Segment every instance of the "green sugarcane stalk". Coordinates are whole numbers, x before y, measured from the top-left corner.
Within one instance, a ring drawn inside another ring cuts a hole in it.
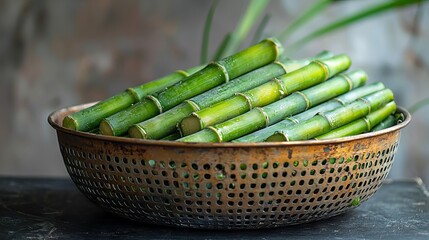
[[[216,87],[195,97],[187,100],[175,107],[159,115],[140,123],[134,125],[129,128],[129,135],[134,138],[155,139],[159,139],[177,130],[176,125],[183,119],[193,112],[206,108],[216,103],[224,100],[234,95],[234,93],[249,90],[264,83],[273,78],[295,70],[309,64],[311,60],[318,59],[324,59],[332,57],[332,53],[325,51],[312,58],[301,60],[286,60],[284,63],[278,62],[273,63],[252,71],[237,78],[229,82]]]
[[[346,105],[324,113],[320,113],[308,120],[277,132],[265,140],[268,141],[284,141],[307,140],[326,133],[353,121],[365,116],[371,112],[376,110],[393,100],[393,92],[389,89],[385,89],[366,96]]]
[[[404,115],[401,113],[396,113],[391,115],[390,115],[382,121],[376,125],[371,129],[371,132],[374,132],[382,130],[393,126],[404,121]]]
[[[118,112],[125,109],[135,103],[140,101],[144,97],[148,95],[153,94],[170,86],[182,80],[203,68],[203,66],[199,66],[184,70],[179,70],[173,73],[153,81],[133,88],[129,88],[125,91],[100,102],[92,106],[79,111],[65,117],[63,121],[63,127],[78,131],[85,131],[87,132],[97,128],[99,125],[101,120]]]
[[[227,56],[235,52],[240,45],[246,37],[251,28],[252,28],[253,24],[266,7],[270,0],[251,0],[244,14],[241,18],[239,23],[231,34],[228,43],[223,50],[223,56]]]
[[[319,83],[349,68],[351,61],[349,57],[343,54],[324,60],[313,61],[308,65],[290,73],[275,78],[268,82],[250,90],[240,93],[236,93],[235,96],[209,107],[193,113],[189,116],[183,119],[179,125],[180,132],[185,136],[195,133],[209,126],[220,123],[244,113],[255,107],[261,107],[278,100],[296,91],[302,90]]]
[[[190,99],[163,113],[138,124],[131,126],[128,131],[131,137],[135,138],[154,139],[159,139],[177,130],[176,125],[184,118],[193,112],[202,109],[232,96],[237,91],[244,91],[257,86],[277,76],[284,74],[287,68],[280,63],[276,62],[260,68],[241,76],[234,80],[216,87],[197,96]]]
[[[322,140],[329,139],[338,138],[356,135],[367,132],[371,131],[372,128],[390,115],[396,111],[396,105],[394,101],[392,101],[381,108],[377,110],[370,113],[366,116],[342,126],[322,135],[316,137],[313,139]]]
[[[127,109],[108,117],[101,121],[100,126],[101,134],[119,136],[125,134],[130,126],[148,119],[172,108],[184,101],[199,94],[248,72],[273,62],[277,60],[278,56],[282,53],[283,49],[280,43],[275,39],[266,39],[255,45],[233,55],[216,62],[211,63],[201,70],[183,80],[183,81],[168,88],[154,95],[147,96],[140,102]]]
[[[292,125],[297,124],[301,122],[309,119],[315,115],[320,112],[326,112],[345,105],[357,99],[385,88],[384,84],[380,82],[374,83],[359,87],[336,98],[330,100],[324,103],[318,105],[304,112],[294,116],[291,116],[275,124],[239,138],[232,141],[233,142],[259,142],[263,141],[276,132],[286,128]]]
[[[288,46],[288,48],[292,49],[300,47],[313,40],[326,34],[330,34],[334,31],[351,25],[352,24],[360,22],[364,19],[387,11],[395,8],[399,8],[414,4],[421,4],[428,0],[393,0],[391,1],[378,1],[377,5],[373,5],[368,7],[364,9],[359,10],[354,13],[347,14],[345,17],[328,24],[312,32],[293,43]],[[282,38],[279,39],[283,40]]]
[[[367,79],[366,73],[361,70],[356,70],[346,75],[342,74],[327,81],[304,90],[300,92],[296,92],[287,97],[277,101],[262,108],[258,107],[253,109],[248,112],[226,121],[208,128],[209,131],[201,131],[180,139],[178,141],[189,142],[195,142],[195,139],[201,140],[208,139],[217,139],[216,142],[227,142],[278,122],[288,116],[299,113],[308,109],[313,106],[349,91],[354,88],[364,85]],[[208,137],[203,137],[203,135]]]

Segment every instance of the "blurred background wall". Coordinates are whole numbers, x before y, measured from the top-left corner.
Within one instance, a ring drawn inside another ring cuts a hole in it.
[[[49,113],[62,107],[104,99],[129,87],[157,78],[177,69],[183,69],[199,64],[200,48],[204,23],[211,1],[192,0],[170,1],[166,0],[124,1],[105,0],[71,1],[41,0],[36,1],[22,0],[1,0],[0,5],[0,175],[41,176],[67,176],[56,140],[55,133],[46,120]],[[298,50],[294,55],[298,57],[306,57],[325,49],[338,53],[348,53],[353,61],[353,68],[364,68],[370,76],[369,82],[382,81],[394,91],[398,105],[408,107],[429,95],[429,3],[419,7],[413,6],[376,16],[311,42]],[[395,178],[420,176],[429,185],[429,105],[414,113],[412,123],[402,131],[401,143],[390,177]],[[210,37],[212,52],[227,32],[232,31],[248,3],[244,0],[220,1],[216,12]],[[293,19],[314,1],[279,0],[271,2],[265,11],[271,15],[266,33],[279,33]],[[313,21],[297,32],[296,36],[301,36],[337,18],[374,3],[370,0],[340,1],[329,7]],[[286,44],[298,38],[291,38]]]

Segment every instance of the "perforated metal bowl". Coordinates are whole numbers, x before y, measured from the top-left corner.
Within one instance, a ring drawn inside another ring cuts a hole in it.
[[[411,116],[405,109],[399,109],[405,116],[405,121],[393,127],[374,133],[370,133],[335,140],[287,142],[281,143],[186,143],[143,140],[104,136],[68,130],[61,126],[62,119],[67,115],[89,105],[82,105],[56,111],[49,116],[49,123],[56,129],[61,153],[66,167],[72,180],[84,195],[104,209],[123,217],[149,223],[196,228],[223,229],[267,228],[308,222],[333,216],[355,207],[373,195],[386,177],[392,165],[400,137],[400,130],[409,123]]]

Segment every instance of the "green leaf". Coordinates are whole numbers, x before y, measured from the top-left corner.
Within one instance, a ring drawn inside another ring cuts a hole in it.
[[[339,29],[350,25],[358,22],[361,20],[392,9],[397,8],[403,7],[408,5],[421,3],[428,0],[392,0],[394,1],[389,1],[373,6],[366,8],[348,16],[339,20],[329,24],[311,33],[299,40],[294,43],[295,44],[290,45],[290,48],[295,48],[300,47],[309,42],[319,37],[327,34]]]
[[[424,99],[419,101],[411,106],[409,109],[409,111],[412,115],[414,113],[423,107],[427,105],[429,105],[429,97],[428,97]]]
[[[263,11],[269,2],[269,0],[251,0],[247,8],[245,13],[238,24],[235,29],[230,36],[230,40],[226,46],[223,52],[222,57],[228,56],[236,52],[248,34],[250,30],[254,23]]]
[[[304,24],[314,17],[319,13],[325,9],[332,1],[333,0],[319,0],[316,2],[307,9],[305,10],[303,14],[293,20],[281,34],[279,34],[278,39],[283,42],[284,42],[289,35],[298,29]]]
[[[201,56],[201,64],[203,64],[207,63],[209,44],[209,37],[211,29],[213,17],[214,17],[215,10],[217,6],[218,2],[218,0],[214,0],[212,3],[211,7],[207,16],[206,21],[204,27],[202,43]]]

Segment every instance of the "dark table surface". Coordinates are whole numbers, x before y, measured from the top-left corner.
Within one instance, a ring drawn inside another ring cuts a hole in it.
[[[419,179],[388,181],[375,193],[373,197],[357,208],[335,217],[321,221],[281,228],[256,230],[234,230],[218,231],[184,229],[137,223],[114,216],[101,210],[82,195],[69,179],[54,179],[12,178],[0,177],[0,239],[287,239],[429,239],[429,195]]]

